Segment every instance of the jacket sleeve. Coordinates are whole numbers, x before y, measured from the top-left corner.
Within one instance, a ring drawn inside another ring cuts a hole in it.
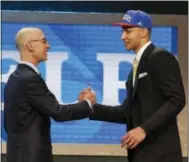
[[[163,105],[149,118],[144,122],[141,126],[146,132],[149,136],[149,137],[153,135],[153,132],[158,130],[166,126],[171,120],[176,119],[176,116],[180,113],[183,108],[185,104],[185,96],[183,84],[182,80],[179,66],[177,61],[175,57],[171,54],[165,51],[160,51],[162,52],[153,56],[152,57],[150,61],[151,69],[153,71],[155,78],[157,84],[160,90],[165,101]]]
[[[79,103],[63,105],[59,104],[55,96],[46,88],[45,84],[43,84],[38,81],[33,80],[33,81],[28,82],[27,88],[28,98],[31,102],[34,107],[39,111],[44,114],[53,118],[54,120],[59,121],[67,121],[81,119],[88,117],[92,112],[92,110],[87,102],[88,101],[77,102]]]
[[[7,133],[7,128],[6,115],[6,107],[5,109],[6,105],[5,107],[6,102],[4,105],[5,110],[4,108],[4,128]]]
[[[99,104],[95,104],[94,107],[94,111],[90,117],[88,118],[91,120],[96,120],[109,122],[118,123],[127,123],[128,120],[126,115],[128,115],[128,113],[126,112],[128,109],[128,103],[127,99],[125,99],[122,105],[118,106],[108,106]]]

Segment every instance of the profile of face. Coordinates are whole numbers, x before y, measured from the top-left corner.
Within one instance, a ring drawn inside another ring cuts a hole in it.
[[[50,47],[50,46],[44,34],[41,30],[35,30],[37,31],[33,32],[31,37],[27,43],[27,47],[30,52],[32,53],[32,57],[37,61],[35,62],[40,62],[48,60],[47,59],[47,52]]]
[[[146,36],[146,30],[142,28],[136,27],[122,27],[122,34],[121,38],[124,42],[125,46],[127,50],[134,50],[136,53],[141,47],[143,38]]]

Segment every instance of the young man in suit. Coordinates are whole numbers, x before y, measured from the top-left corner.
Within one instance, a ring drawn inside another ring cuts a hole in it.
[[[53,162],[50,130],[50,117],[57,121],[67,121],[85,118],[92,114],[92,106],[96,101],[96,96],[91,92],[90,95],[79,102],[74,104],[63,105],[59,104],[55,97],[48,88],[46,84],[40,75],[37,66],[41,61],[47,60],[47,52],[50,47],[43,32],[37,28],[23,28],[16,34],[16,45],[19,51],[21,62],[10,76],[5,88],[4,95],[5,106],[4,107],[5,129],[8,135],[7,146],[7,151],[6,162]]]
[[[163,49],[155,47],[150,40],[150,37],[152,25],[151,17],[146,13],[142,11],[128,10],[124,16],[122,21],[114,24],[121,26],[123,31],[121,39],[124,41],[125,47],[129,50],[133,50],[136,54],[135,58],[133,62],[133,67],[129,75],[126,83],[127,93],[127,97],[121,105],[117,106],[112,106],[97,104],[94,105],[94,111],[90,118],[92,120],[97,120],[118,123],[127,123],[127,132],[123,137],[121,143],[122,147],[126,147],[128,151],[128,156],[129,162],[182,162],[182,158],[181,147],[177,123],[176,117],[183,108],[185,104],[185,94],[179,67],[177,60],[171,53]],[[80,93],[79,98],[80,100],[84,96],[86,97],[91,89],[86,89]]]

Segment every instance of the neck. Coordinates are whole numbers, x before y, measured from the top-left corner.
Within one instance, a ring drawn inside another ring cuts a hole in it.
[[[33,65],[37,67],[39,63],[39,62],[35,60],[32,56],[32,53],[26,53],[25,51],[23,55],[23,52],[20,52],[20,60],[23,61],[29,62],[33,64]]]
[[[145,41],[141,41],[141,42],[137,48],[135,49],[134,50],[135,54],[137,54],[140,49],[147,43],[150,41],[148,40],[143,40]]]

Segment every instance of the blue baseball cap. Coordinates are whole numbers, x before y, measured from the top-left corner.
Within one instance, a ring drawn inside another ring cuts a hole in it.
[[[122,21],[121,22],[115,23],[112,25],[127,27],[135,27],[148,28],[152,28],[152,20],[150,16],[146,13],[140,10],[128,10],[123,17]]]

